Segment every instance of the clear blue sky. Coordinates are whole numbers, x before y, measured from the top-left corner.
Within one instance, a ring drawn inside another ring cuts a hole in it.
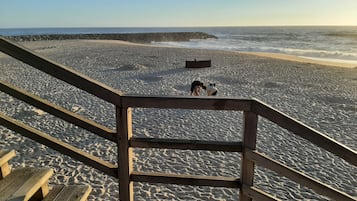
[[[0,28],[46,27],[148,27],[203,26],[265,26],[288,25],[357,25],[357,0],[1,0],[0,5]]]

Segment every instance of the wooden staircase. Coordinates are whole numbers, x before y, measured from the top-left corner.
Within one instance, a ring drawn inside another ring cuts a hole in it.
[[[79,185],[64,186],[64,185],[49,187],[48,182],[49,178],[53,175],[53,169],[45,167],[38,168],[34,167],[30,167],[18,168],[14,170],[11,170],[8,161],[16,155],[14,150],[8,151],[0,150],[0,167],[1,171],[0,178],[0,201],[41,201],[39,200],[48,201],[82,201],[86,200],[89,195],[91,191],[91,186]]]

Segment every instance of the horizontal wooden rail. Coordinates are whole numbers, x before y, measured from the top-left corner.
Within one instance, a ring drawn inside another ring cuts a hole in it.
[[[14,119],[0,113],[0,124],[22,135],[42,144],[47,146],[73,158],[84,163],[85,164],[103,172],[109,175],[114,177],[118,177],[117,171],[118,167],[110,163],[102,160],[79,149],[74,147],[51,136],[24,124]]]
[[[116,90],[106,85],[65,66],[57,63],[51,60],[41,56],[35,53],[35,52],[15,43],[5,38],[0,36],[0,51],[25,63],[56,78],[66,82],[91,94],[116,105],[120,105],[120,98],[119,98],[122,94],[122,92]]]
[[[25,91],[7,83],[0,81],[0,90],[10,95],[34,106],[64,120],[96,134],[104,138],[115,142],[117,141],[116,136],[116,132],[97,123],[67,110],[50,102],[39,97],[31,94]]]
[[[249,111],[251,107],[253,100],[232,98],[216,97],[204,97],[182,96],[145,96],[125,95],[121,95],[121,102],[123,107],[131,107],[150,108],[173,109],[189,109],[212,110],[228,110],[245,111]]]
[[[239,178],[235,178],[215,176],[203,176],[189,175],[167,174],[163,173],[133,172],[131,175],[131,181],[138,182],[156,183],[173,184],[183,185],[200,186],[222,187],[233,188],[240,188],[240,182]]]
[[[193,140],[171,139],[146,138],[132,138],[129,142],[131,147],[140,148],[155,148],[170,149],[193,150],[219,151],[230,152],[241,152],[242,150],[242,142],[225,142],[209,141]]]
[[[357,152],[348,147],[325,135],[296,120],[281,112],[276,110],[273,108],[257,100],[256,99],[252,107],[252,111],[265,118],[275,123],[281,127],[286,129],[303,138],[341,158],[354,165],[357,166]]]
[[[243,192],[248,196],[254,200],[261,201],[280,201],[280,199],[278,199],[267,193],[253,186],[251,186],[243,185]]]
[[[337,190],[323,183],[289,167],[274,160],[255,151],[246,151],[245,154],[248,159],[254,161],[256,164],[276,172],[280,175],[284,176],[294,181],[315,191],[320,194],[331,198],[335,200],[356,201],[356,199],[349,195],[343,192]]]

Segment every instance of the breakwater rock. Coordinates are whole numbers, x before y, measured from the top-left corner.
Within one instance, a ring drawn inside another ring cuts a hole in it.
[[[155,41],[155,42],[174,41],[188,41],[192,39],[200,39],[217,38],[216,36],[201,32],[164,32],[160,33],[124,33],[116,34],[118,33],[108,34],[60,34],[38,35],[29,35],[11,36],[7,37],[16,41],[29,41],[52,40],[73,40],[77,39],[106,40],[121,40],[131,42],[145,43],[149,43]]]

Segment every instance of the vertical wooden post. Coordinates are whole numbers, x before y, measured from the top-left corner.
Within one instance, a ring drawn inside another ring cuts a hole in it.
[[[132,136],[132,109],[128,108],[118,107],[117,105],[116,110],[117,123],[118,143],[118,158],[119,180],[119,199],[122,201],[133,201],[133,184],[130,178],[133,168],[133,152],[129,145],[129,141]]]
[[[9,165],[7,161],[6,163],[5,163],[1,166],[0,167],[0,179],[3,179],[4,178],[11,173],[11,170]]]
[[[31,197],[31,200],[43,200],[49,192],[49,188],[48,183],[47,181],[46,183],[42,185],[40,189]]]
[[[242,157],[241,170],[241,182],[242,186],[240,189],[240,193],[239,197],[240,197],[239,201],[251,201],[252,199],[243,193],[243,186],[252,186],[253,184],[254,172],[254,162],[253,162],[249,160],[245,157],[245,151],[250,150],[255,150],[256,148],[256,142],[257,126],[258,118],[257,114],[254,113],[249,111],[244,111],[244,124],[243,145]]]

